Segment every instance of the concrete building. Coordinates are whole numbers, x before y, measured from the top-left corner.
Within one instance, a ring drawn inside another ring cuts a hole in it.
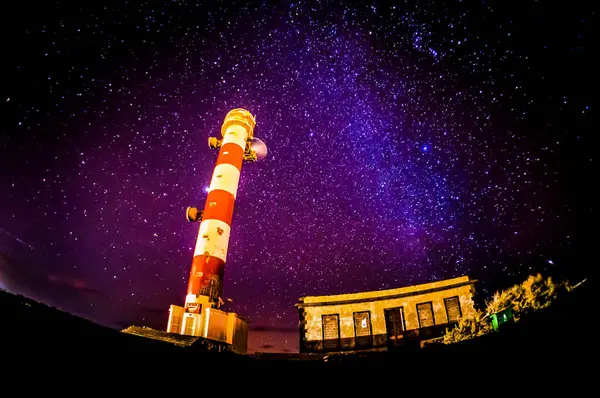
[[[172,305],[169,311],[168,328],[167,332],[190,336],[196,336],[230,345],[231,351],[241,354],[246,354],[247,350],[248,334],[248,322],[235,313],[227,312],[211,307],[207,305],[204,309],[197,312],[187,312],[183,307]]]
[[[300,298],[296,306],[299,310],[300,322],[300,353],[327,352],[388,348],[413,344],[443,336],[446,328],[456,323],[459,317],[471,315],[474,311],[473,295],[475,281],[466,276],[462,277],[388,290],[324,296],[308,296]]]

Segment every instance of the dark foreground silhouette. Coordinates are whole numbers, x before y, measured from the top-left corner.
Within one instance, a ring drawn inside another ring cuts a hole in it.
[[[266,355],[253,357],[224,352],[211,352],[201,346],[184,347],[113,330],[23,297],[0,291],[0,307],[1,331],[0,348],[5,369],[1,374],[10,381],[9,373],[19,376],[49,376],[82,381],[123,379],[136,383],[143,378],[144,382],[167,383],[171,376],[183,381],[209,377],[213,381],[226,379],[231,380],[256,372],[262,383],[271,383],[275,373],[283,373],[298,381],[310,383],[317,381],[346,384],[370,380],[372,376],[381,375],[380,385],[417,376],[434,384],[441,378],[450,379],[463,386],[468,386],[478,380],[493,390],[500,385],[512,386],[525,383],[574,392],[583,389],[596,367],[595,344],[593,284],[588,281],[571,293],[559,298],[554,304],[498,331],[482,337],[451,345],[434,344],[420,349],[416,348],[384,352],[331,355],[326,359],[293,355]],[[388,379],[390,373],[399,380]],[[340,379],[333,374],[347,375]]]

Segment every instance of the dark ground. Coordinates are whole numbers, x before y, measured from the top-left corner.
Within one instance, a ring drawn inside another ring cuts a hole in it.
[[[227,353],[201,352],[127,334],[104,327],[25,298],[0,291],[1,351],[5,370],[1,373],[8,380],[16,380],[20,377],[47,377],[59,383],[95,383],[98,387],[119,380],[135,385],[142,380],[144,386],[169,383],[172,376],[183,383],[209,377],[214,388],[222,381],[249,378],[251,384],[239,383],[242,388],[259,385],[269,386],[287,379],[292,383],[309,376],[308,382],[348,386],[354,383],[368,387],[368,374],[377,378],[377,386],[403,381],[418,389],[446,386],[454,392],[459,385],[473,387],[480,384],[487,389],[542,388],[571,394],[585,389],[595,368],[594,343],[592,281],[587,281],[573,292],[560,298],[550,308],[540,311],[501,331],[473,340],[448,346],[436,345],[413,351],[332,356],[326,362],[277,359],[258,359]],[[430,385],[414,384],[416,380],[430,380]]]

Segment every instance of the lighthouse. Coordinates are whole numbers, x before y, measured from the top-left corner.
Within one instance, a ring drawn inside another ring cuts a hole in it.
[[[254,136],[255,118],[248,110],[237,108],[227,113],[221,128],[221,139],[210,137],[207,142],[210,148],[219,150],[209,187],[203,210],[192,207],[186,208],[186,219],[191,222],[200,222],[190,272],[184,306],[170,305],[167,332],[198,336],[218,340],[235,345],[236,341],[242,339],[247,339],[247,326],[245,321],[236,314],[224,312],[218,309],[223,303],[223,283],[234,209],[243,162],[254,162],[265,157],[267,152],[265,144]]]

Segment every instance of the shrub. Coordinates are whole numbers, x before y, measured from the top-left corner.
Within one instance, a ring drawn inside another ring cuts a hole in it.
[[[486,315],[477,309],[472,317],[461,317],[455,327],[451,329],[447,329],[443,339],[443,344],[450,344],[487,334],[492,329],[486,318]]]
[[[551,277],[545,278],[540,273],[529,276],[525,281],[512,287],[494,294],[491,301],[486,304],[486,314],[492,314],[500,311],[506,308],[511,307],[516,322],[525,313],[548,307],[557,297],[561,290],[570,290],[569,282],[555,283]]]
[[[572,288],[568,281],[565,282],[555,283],[551,277],[545,278],[540,273],[529,276],[526,280],[507,289],[494,293],[491,300],[486,303],[485,313],[478,310],[470,317],[460,318],[455,328],[448,329],[444,337],[444,343],[449,344],[480,336],[489,333],[492,329],[489,320],[489,315],[511,307],[515,321],[519,320],[521,316],[527,313],[548,307],[557,297],[561,291],[570,291]]]

